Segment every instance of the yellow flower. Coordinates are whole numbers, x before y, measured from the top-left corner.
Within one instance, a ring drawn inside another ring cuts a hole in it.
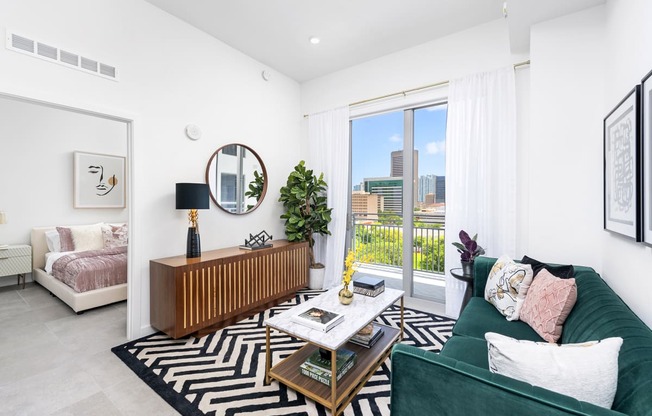
[[[358,268],[359,264],[356,264],[356,252],[350,249],[345,259],[345,266],[343,274],[343,283],[348,286],[351,282],[353,275]],[[369,255],[363,255],[358,261],[362,263],[369,261]]]

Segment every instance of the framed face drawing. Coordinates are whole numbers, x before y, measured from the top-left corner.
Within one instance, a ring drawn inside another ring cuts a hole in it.
[[[81,152],[74,152],[74,208],[125,208],[126,181],[125,170],[125,157]]]

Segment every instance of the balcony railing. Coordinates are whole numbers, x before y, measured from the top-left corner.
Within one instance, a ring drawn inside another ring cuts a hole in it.
[[[353,213],[356,257],[359,260],[365,258],[364,263],[399,267],[403,266],[403,217],[395,213]],[[439,274],[444,274],[444,232],[445,220],[443,215],[414,213],[413,238],[413,270]]]

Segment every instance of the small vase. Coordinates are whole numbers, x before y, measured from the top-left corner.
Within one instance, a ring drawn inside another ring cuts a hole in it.
[[[461,261],[462,269],[464,277],[465,276],[472,276],[473,274],[473,262],[471,261]]]
[[[340,303],[344,304],[345,305],[349,305],[353,300],[353,292],[350,291],[347,284],[345,284],[343,289],[340,290],[338,294],[339,299]]]

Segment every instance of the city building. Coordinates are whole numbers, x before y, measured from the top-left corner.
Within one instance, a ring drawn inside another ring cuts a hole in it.
[[[353,191],[351,197],[352,213],[357,214],[375,214],[384,211],[384,199],[383,195],[370,193],[363,191]]]
[[[427,175],[423,175],[419,177],[418,188],[418,195],[417,202],[426,202],[425,198],[427,194],[435,194],[435,188],[436,176],[431,174]]]
[[[445,203],[445,176],[437,176],[436,178],[435,189],[435,202],[438,203]]]
[[[428,206],[434,205],[435,201],[435,194],[433,193],[429,193],[425,195],[425,205]]]
[[[391,158],[390,177],[403,177],[403,149],[398,151],[391,151]],[[413,182],[414,184],[413,195],[414,202],[416,206],[418,195],[418,150],[414,150],[413,159]]]
[[[398,213],[402,213],[402,193],[403,181],[402,177],[381,177],[377,178],[364,178],[364,191],[373,194],[381,195],[383,197],[384,211],[388,211]]]

